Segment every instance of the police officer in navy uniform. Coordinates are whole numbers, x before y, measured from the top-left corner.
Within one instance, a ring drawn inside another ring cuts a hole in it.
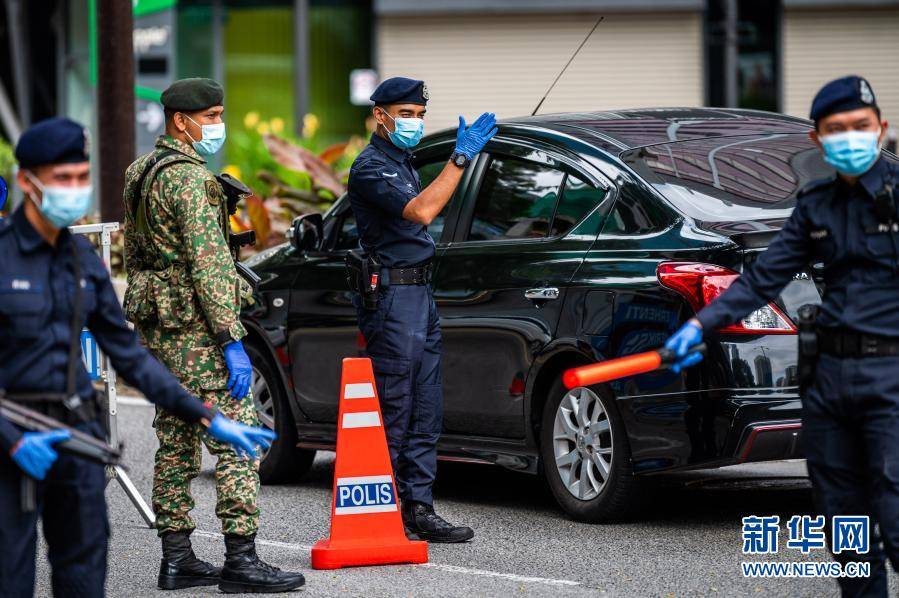
[[[5,397],[58,420],[62,424],[103,438],[103,410],[97,403],[93,386],[81,361],[79,336],[83,326],[89,328],[117,371],[155,403],[188,421],[203,423],[209,434],[245,453],[255,453],[257,446],[268,446],[275,435],[268,430],[241,425],[222,416],[183,389],[176,379],[141,346],[136,335],[127,324],[105,267],[86,238],[72,234],[65,228],[85,215],[91,202],[90,171],[86,129],[67,118],[53,118],[36,124],[21,135],[15,151],[19,166],[16,181],[28,198],[0,227],[0,385]],[[5,598],[28,597],[33,595],[37,518],[42,517],[54,592],[56,596],[99,597],[104,595],[108,533],[104,466],[55,450],[55,446],[72,435],[66,428],[39,432],[23,431],[0,415],[0,595]],[[22,475],[37,480],[35,510],[21,508]],[[74,348],[76,367],[68,368]]]
[[[468,164],[496,133],[494,114],[484,113],[469,127],[460,115],[455,151],[437,178],[423,190],[409,150],[418,144],[423,134],[428,92],[425,82],[397,76],[381,83],[370,97],[377,128],[368,145],[353,163],[349,176],[348,193],[359,230],[362,249],[374,265],[374,279],[359,281],[358,287],[375,294],[376,307],[359,295],[355,298],[360,329],[366,341],[368,354],[372,359],[390,453],[402,507],[403,521],[408,531],[431,542],[463,542],[475,535],[471,528],[451,525],[434,512],[432,487],[436,474],[437,443],[442,427],[441,333],[430,281],[435,245],[426,228],[449,202]]]
[[[887,596],[884,550],[895,570],[899,571],[899,215],[896,202],[899,173],[896,163],[880,155],[888,124],[882,117],[871,86],[863,77],[849,76],[826,83],[813,100],[810,117],[816,126],[809,136],[836,172],[830,177],[812,183],[799,192],[793,214],[767,249],[726,292],[686,323],[665,345],[678,353],[680,368],[698,362],[702,356],[689,350],[702,339],[702,333],[733,323],[775,298],[787,283],[810,262],[823,264],[824,293],[816,326],[819,355],[814,377],[803,394],[802,439],[817,506],[827,519],[827,531],[834,515],[867,515],[878,524],[883,547],[873,535],[869,554],[839,553],[837,560],[863,560],[871,562],[871,577],[864,579],[840,578],[843,596]]]

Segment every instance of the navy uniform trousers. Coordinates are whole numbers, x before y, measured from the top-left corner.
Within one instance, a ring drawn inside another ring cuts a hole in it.
[[[899,357],[870,357],[854,359],[821,355],[817,366],[816,379],[805,394],[802,410],[803,446],[819,512],[827,517],[828,525],[833,515],[869,515],[871,523],[871,546],[868,554],[844,553],[834,556],[840,561],[869,561],[871,568],[871,577],[855,579],[845,578],[839,580],[844,597],[884,597],[888,595],[884,551],[895,570],[899,571],[899,375]],[[881,547],[874,529],[875,521],[878,525]]]
[[[441,368],[441,336],[437,312],[430,285],[390,285],[380,289],[379,304],[376,310],[362,310],[359,296],[355,298],[360,329],[366,341],[368,353],[372,361],[390,455],[400,498],[432,504],[432,488],[437,466],[437,443],[442,427],[443,402]]]
[[[38,518],[43,519],[43,533],[48,545],[48,556],[52,571],[52,587],[54,596],[80,598],[99,598],[104,596],[109,528],[105,495],[106,480],[104,466],[62,452],[45,479],[37,484],[37,509],[30,513],[22,513],[21,506],[22,472],[7,455],[0,455],[0,595],[4,598],[30,598],[34,591],[37,527]],[[84,431],[89,425],[78,425]]]

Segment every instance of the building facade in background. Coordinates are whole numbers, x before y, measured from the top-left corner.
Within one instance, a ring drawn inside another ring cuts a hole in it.
[[[459,113],[471,116],[488,109],[505,118],[530,113],[600,14],[606,17],[542,107],[541,112],[576,111],[656,106],[728,105],[726,55],[728,11],[736,7],[736,106],[778,111],[806,118],[812,97],[823,82],[850,73],[864,74],[871,81],[886,116],[899,122],[899,73],[893,60],[899,53],[899,0],[457,0],[451,3],[415,0],[375,0],[376,62],[382,78],[400,74],[426,79],[431,93],[428,121],[431,130],[454,124]]]
[[[276,132],[302,134],[309,113],[324,140],[337,142],[363,132],[368,108],[361,88],[352,99],[350,80],[371,81],[370,68],[381,78],[402,75],[426,79],[430,92],[428,131],[455,125],[459,113],[471,118],[488,109],[506,118],[530,113],[600,14],[606,17],[541,108],[541,113],[655,106],[733,105],[806,116],[812,96],[824,81],[850,73],[862,74],[871,80],[886,117],[899,122],[899,72],[893,64],[899,52],[899,0],[452,0],[122,0],[134,2],[136,92],[135,123],[139,151],[146,151],[163,126],[158,94],[174,79],[191,76],[213,77],[225,83],[228,142],[219,167],[242,150],[247,124]],[[92,41],[96,37],[95,0],[0,0],[0,136],[13,139],[7,107],[25,124],[60,112],[92,125],[101,117],[95,110],[97,60]]]
[[[182,77],[212,77],[222,82],[226,91],[226,114],[229,136],[222,162],[227,161],[229,150],[237,151],[247,114],[252,114],[258,123],[275,124],[275,132],[302,134],[305,114],[316,114],[319,136],[336,141],[364,132],[368,108],[350,102],[349,80],[351,71],[372,67],[372,6],[368,0],[126,0],[134,5],[135,89],[136,93],[135,120],[138,153],[148,151],[164,124],[158,97],[168,84]],[[98,67],[94,42],[96,34],[96,0],[0,0],[0,83],[22,126],[54,114],[65,114],[92,126],[103,116],[95,113],[95,98]],[[12,138],[15,134],[0,120],[0,137]],[[16,56],[10,49],[25,47],[24,55]]]

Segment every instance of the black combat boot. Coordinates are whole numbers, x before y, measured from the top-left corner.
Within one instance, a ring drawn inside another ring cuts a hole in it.
[[[431,504],[408,500],[402,502],[402,519],[407,532],[412,532],[420,538],[429,542],[440,543],[454,543],[468,541],[474,537],[474,532],[470,527],[455,526],[449,523],[436,514]]]
[[[200,586],[217,585],[220,580],[221,569],[197,558],[192,549],[189,537],[189,532],[174,532],[162,535],[162,549],[163,555],[158,580],[158,588],[164,590],[170,590]]]
[[[224,565],[219,584],[220,591],[227,593],[274,593],[294,590],[304,585],[305,579],[301,573],[283,572],[279,569],[266,563],[259,558],[255,550],[255,535],[247,536],[225,535],[226,548]]]

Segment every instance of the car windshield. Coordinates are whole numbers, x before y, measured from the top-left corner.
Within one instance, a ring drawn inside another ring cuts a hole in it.
[[[622,157],[627,164],[685,215],[702,222],[720,222],[787,218],[795,204],[796,193],[809,182],[830,175],[833,171],[824,162],[819,151],[804,134],[773,134],[760,136],[721,137],[649,146],[625,152]]]

